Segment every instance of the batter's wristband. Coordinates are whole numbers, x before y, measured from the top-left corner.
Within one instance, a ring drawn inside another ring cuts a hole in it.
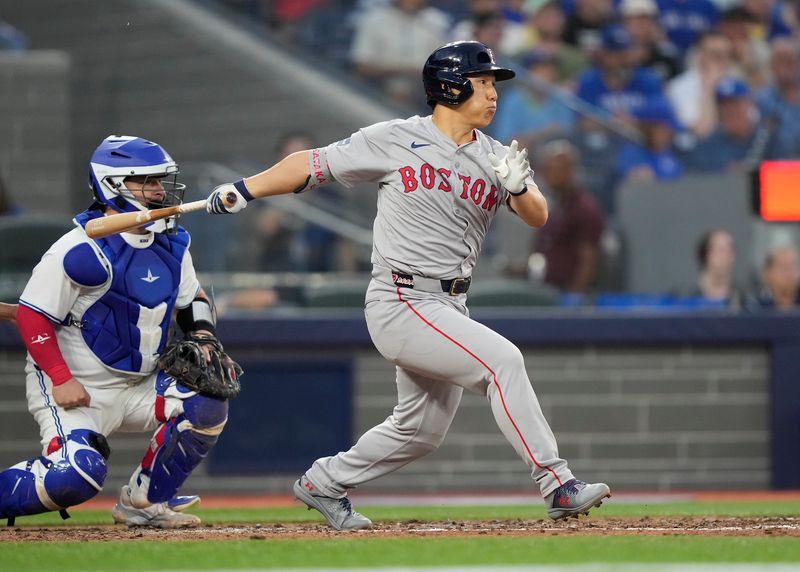
[[[249,202],[255,199],[249,191],[246,186],[243,178],[239,180],[234,182],[233,185],[246,201]]]
[[[524,185],[522,190],[520,192],[516,193],[513,192],[509,190],[507,190],[510,195],[517,197],[522,195],[529,191],[527,185]]]

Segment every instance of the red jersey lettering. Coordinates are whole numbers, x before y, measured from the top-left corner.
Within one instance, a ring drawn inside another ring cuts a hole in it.
[[[420,178],[422,185],[425,189],[432,189],[434,185],[435,181],[435,170],[431,165],[427,163],[423,163],[420,169]]]
[[[450,177],[452,173],[449,169],[441,168],[437,171],[442,179],[438,187],[441,191],[446,192],[452,192],[452,187],[449,181],[449,177]]]
[[[398,169],[401,176],[404,187],[404,192],[407,193],[415,191],[418,187],[418,183],[416,178],[414,169],[409,166],[405,166]]]
[[[482,206],[483,209],[489,210],[493,209],[496,205],[498,201],[497,192],[497,188],[494,184],[490,187],[490,191],[485,200]]]
[[[462,181],[463,185],[463,189],[460,198],[465,199],[468,197],[469,191],[469,186],[471,181],[471,177],[459,174],[458,177]]]
[[[483,179],[477,179],[474,183],[471,190],[470,195],[472,200],[476,205],[480,205],[482,199],[485,191],[486,183]]]

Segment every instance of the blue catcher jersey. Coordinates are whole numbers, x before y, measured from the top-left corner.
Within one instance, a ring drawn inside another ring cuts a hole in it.
[[[190,237],[182,227],[175,234],[149,233],[141,235],[126,233],[92,241],[82,230],[88,220],[102,215],[97,211],[87,211],[74,218],[79,226],[56,242],[41,259],[19,302],[46,315],[63,327],[57,328],[58,342],[65,360],[76,378],[102,385],[149,374],[155,369],[159,355],[166,345],[173,308],[187,306],[198,292],[199,286],[188,250]]]

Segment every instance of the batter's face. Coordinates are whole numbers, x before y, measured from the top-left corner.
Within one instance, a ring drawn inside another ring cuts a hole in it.
[[[462,104],[458,108],[463,118],[470,124],[477,128],[484,128],[490,124],[497,110],[497,103],[498,95],[496,89],[496,79],[493,73],[487,73],[469,77],[473,90],[473,94]]]

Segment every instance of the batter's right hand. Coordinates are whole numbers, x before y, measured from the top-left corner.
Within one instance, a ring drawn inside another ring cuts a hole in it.
[[[54,386],[52,391],[55,402],[64,409],[69,409],[84,406],[90,406],[91,398],[83,385],[74,377],[62,384]]]
[[[247,207],[247,201],[243,195],[239,192],[233,184],[223,184],[214,189],[207,199],[206,204],[206,209],[209,214],[230,214],[238,212]]]

